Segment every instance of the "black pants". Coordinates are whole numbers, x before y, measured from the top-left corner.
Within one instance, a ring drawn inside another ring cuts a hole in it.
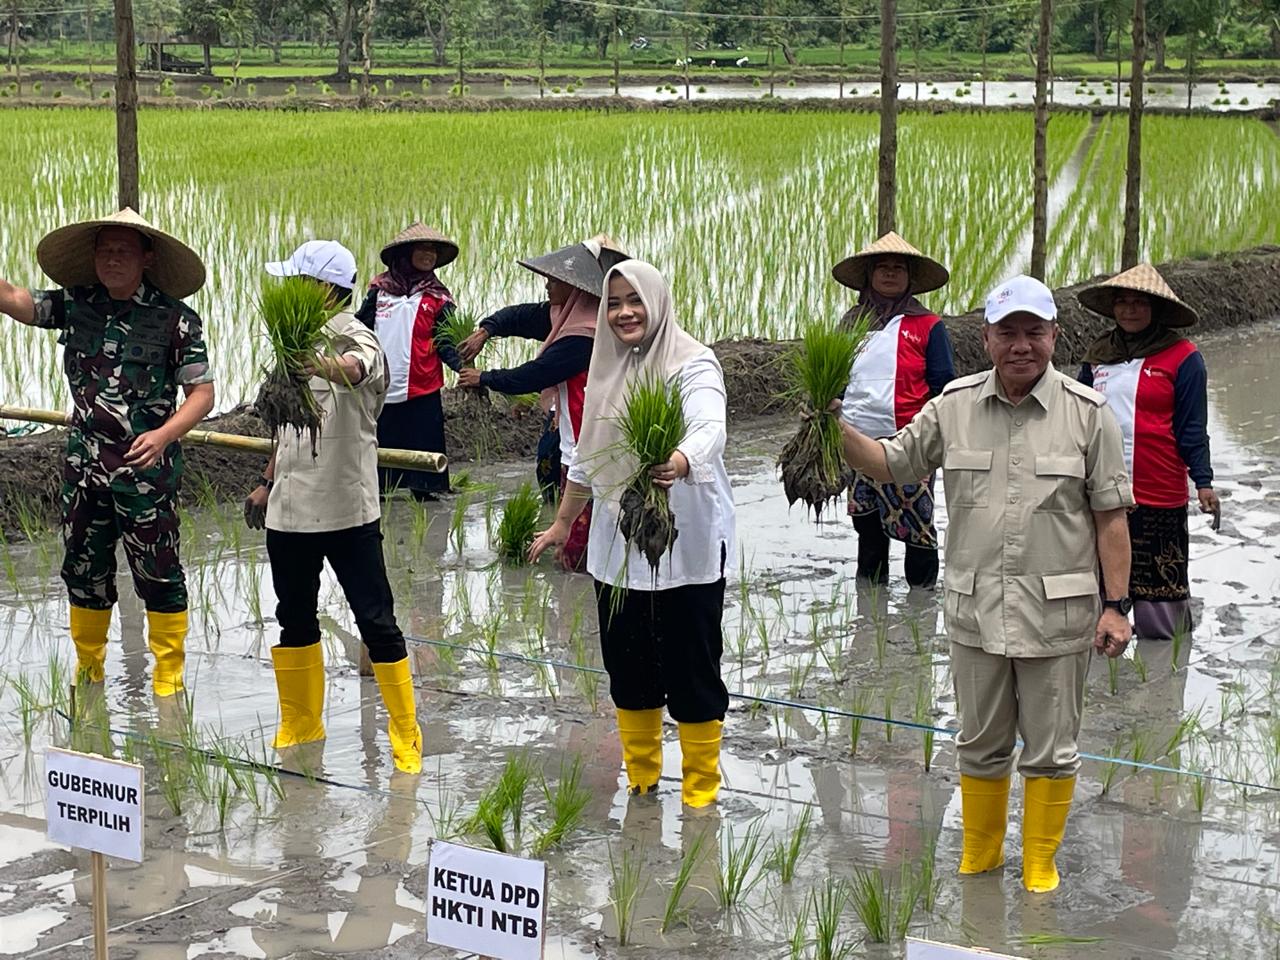
[[[728,693],[719,673],[723,648],[722,621],[725,579],[713,583],[692,585],[657,591],[626,590],[615,603],[613,588],[596,580],[595,584],[604,665],[610,677],[611,698],[618,709],[639,710],[666,707],[676,722],[697,723],[724,719],[728,706]]]
[[[888,578],[890,539],[883,527],[879,513],[867,513],[853,516],[852,520],[857,536],[857,577],[881,584],[887,584]],[[905,559],[905,576],[909,586],[930,589],[935,586],[939,569],[938,550],[907,545]]]
[[[396,662],[407,657],[404,639],[395,619],[393,598],[384,563],[380,522],[376,520],[363,526],[330,532],[305,533],[268,530],[266,538],[274,589],[278,600],[276,616],[281,629],[280,646],[300,647],[318,643],[322,637],[317,616],[321,569],[327,559],[354,614],[360,635],[373,663]]]
[[[445,453],[445,423],[441,395],[439,391],[384,406],[377,423],[377,439],[379,447]],[[416,494],[425,493],[435,494],[450,492],[450,481],[447,469],[440,473],[379,467],[380,490],[384,493],[400,487]]]

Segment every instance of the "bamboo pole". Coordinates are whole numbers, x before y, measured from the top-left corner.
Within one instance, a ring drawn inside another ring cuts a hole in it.
[[[269,456],[274,449],[271,439],[191,429],[182,441],[219,448]],[[379,466],[440,473],[448,467],[446,455],[436,452],[382,448],[378,452]],[[70,417],[63,412],[4,405],[0,405],[0,419],[13,420],[57,426],[69,426]]]

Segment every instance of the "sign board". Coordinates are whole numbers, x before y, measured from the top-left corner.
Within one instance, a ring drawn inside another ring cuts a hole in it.
[[[546,891],[546,863],[436,840],[430,846],[426,896],[427,942],[502,960],[541,960],[545,941]]]
[[[47,748],[46,753],[46,813],[48,838],[56,842],[134,862],[143,861],[144,817],[143,766],[56,748]]]
[[[906,942],[906,960],[1019,960],[1017,958],[1002,954],[996,954],[980,948],[958,946],[933,942],[909,937]]]

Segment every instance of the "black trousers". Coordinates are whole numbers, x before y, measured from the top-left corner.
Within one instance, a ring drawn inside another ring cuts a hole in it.
[[[887,584],[889,563],[890,539],[883,527],[879,513],[869,513],[852,516],[853,525],[857,534],[857,577],[881,584]],[[905,577],[910,586],[930,589],[935,586],[939,569],[938,550],[907,545],[905,559]]]
[[[393,598],[383,558],[380,522],[376,520],[363,526],[334,531],[313,533],[267,531],[266,541],[277,604],[276,617],[281,629],[280,646],[301,647],[320,642],[321,634],[317,615],[321,569],[327,559],[354,614],[360,635],[373,663],[396,662],[408,656],[404,639],[395,619]]]
[[[408,399],[403,402],[385,405],[379,417],[377,425],[377,439],[379,447],[445,453],[445,425],[443,407],[440,391]],[[401,487],[414,493],[449,493],[450,487],[449,470],[439,473],[379,467],[380,490],[385,493]]]
[[[728,692],[719,674],[724,641],[721,626],[725,588],[724,578],[714,583],[692,585],[656,591],[623,590],[616,601],[613,588],[596,580],[595,585],[604,665],[609,675],[611,697],[616,707],[633,711],[665,707],[676,722],[697,723],[724,719],[728,706]]]

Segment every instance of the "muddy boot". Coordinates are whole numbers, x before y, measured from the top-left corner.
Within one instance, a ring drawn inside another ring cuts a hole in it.
[[[1058,779],[1046,778],[1024,778],[1023,844],[1023,885],[1029,891],[1035,893],[1050,892],[1059,886],[1059,876],[1053,859],[1062,840],[1075,786],[1075,777]]]
[[[685,804],[695,809],[704,807],[716,801],[721,783],[719,760],[723,722],[718,719],[699,723],[679,723],[679,731],[682,753],[682,799]]]
[[[961,774],[961,785],[963,840],[963,850],[959,871],[961,875],[980,874],[1000,867],[1004,862],[1004,842],[1007,826],[1007,810],[1010,779],[1008,775],[999,779],[983,779]]]
[[[415,693],[407,657],[392,663],[373,663],[373,670],[390,717],[388,729],[396,769],[403,773],[416,774],[421,772],[422,732],[416,718]]]
[[[183,689],[184,648],[188,627],[188,613],[184,610],[171,613],[147,612],[148,632],[148,641],[155,660],[152,682],[154,694],[159,697],[171,696]]]
[[[113,608],[101,610],[71,605],[70,610],[70,634],[77,653],[76,678],[91,683],[101,683],[104,679],[107,636]]]
[[[655,792],[661,776],[663,709],[659,708],[643,710],[626,710],[620,708],[616,710],[619,735],[621,741],[629,794],[633,796]]]
[[[280,724],[272,746],[278,749],[323,740],[325,732],[321,716],[323,711],[325,682],[323,656],[320,643],[316,643],[302,647],[274,647],[271,651],[280,703]]]

